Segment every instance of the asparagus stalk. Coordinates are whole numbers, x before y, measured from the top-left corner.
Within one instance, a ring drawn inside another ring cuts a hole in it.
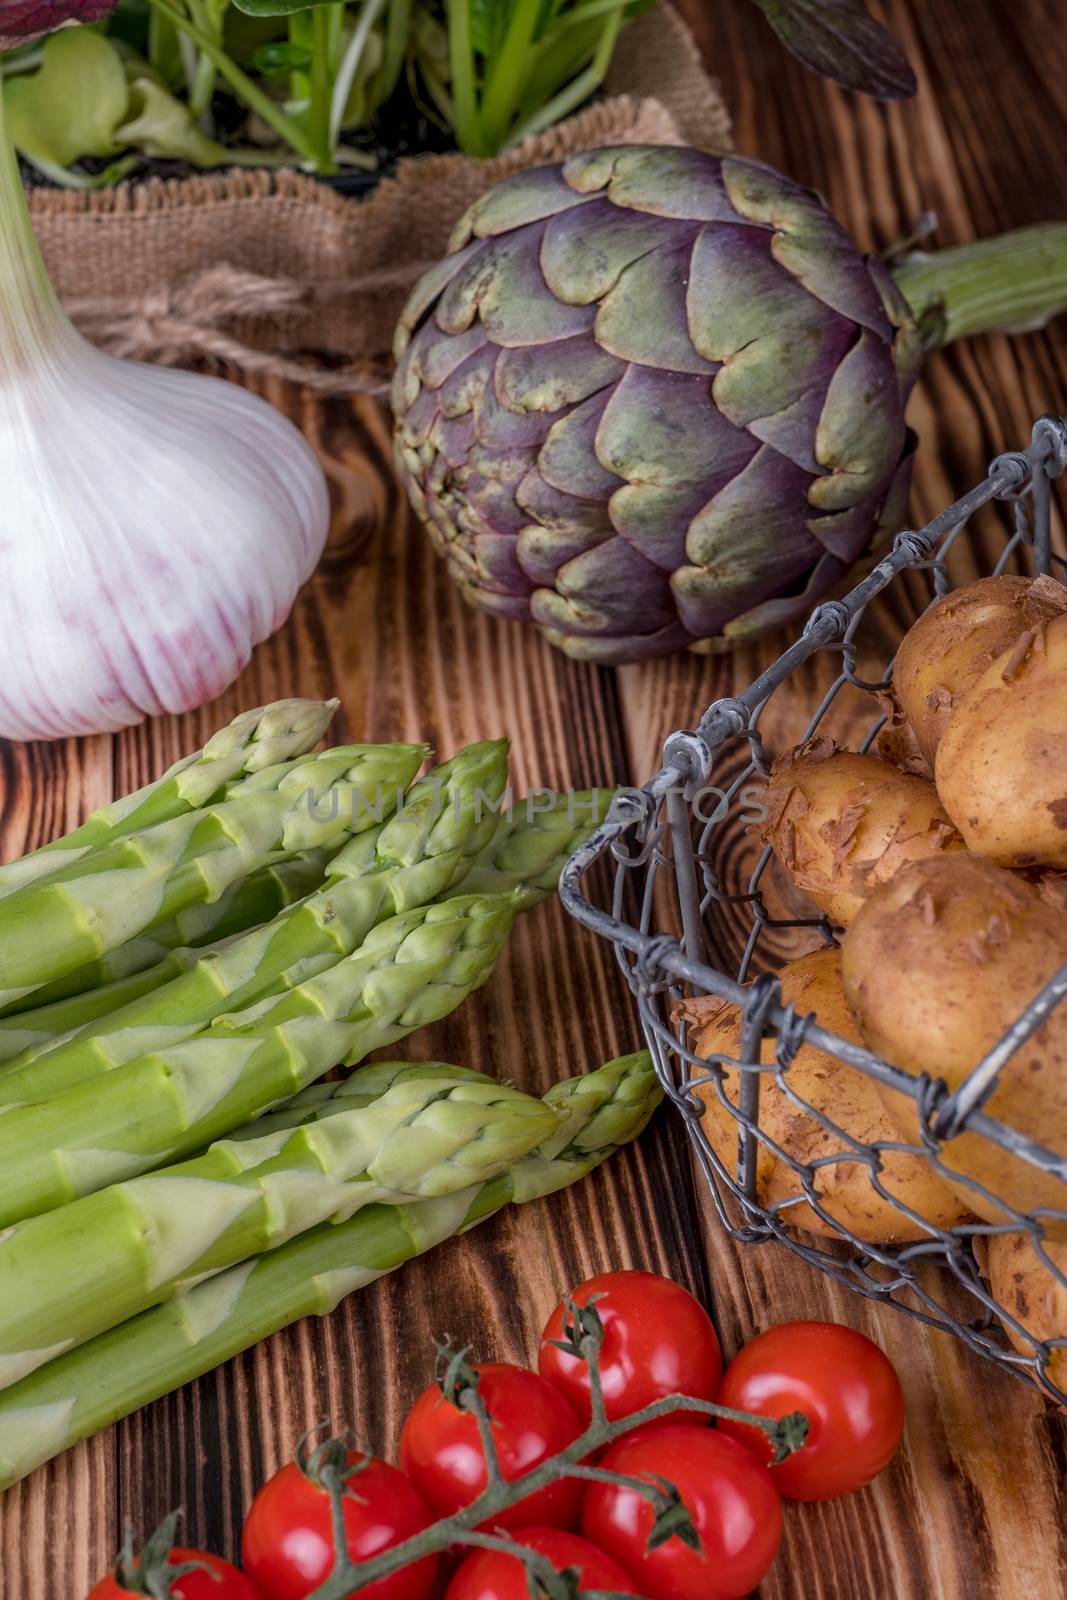
[[[446,1195],[494,1177],[550,1135],[561,1119],[540,1100],[462,1070],[401,1071],[377,1094],[362,1094],[358,1071],[348,1109],[291,1131],[282,1128],[242,1141],[219,1140],[197,1158],[122,1182],[11,1228],[0,1241],[0,1388],[13,1383],[51,1358],[210,1275],[285,1242],[319,1223],[344,1221],[366,1204]]]
[[[421,905],[449,892],[483,851],[490,849],[502,819],[498,807],[506,790],[508,740],[474,743],[434,770],[408,792],[396,814],[383,827],[378,836],[353,837],[332,859],[327,870],[331,877],[364,877],[369,873],[388,870],[390,900],[395,913]]]
[[[220,1017],[198,1036],[134,1059],[35,1104],[19,1106],[0,1114],[0,1228],[193,1152],[302,1089],[342,1060],[354,1061],[449,1013],[489,977],[514,919],[512,898],[473,896],[418,908],[379,924],[357,952],[280,997],[271,995],[236,1013]]]
[[[522,892],[521,905],[523,909],[537,904],[556,891],[564,864],[607,815],[614,793],[607,788],[553,795],[545,791],[533,791],[514,806],[486,848],[472,864],[466,876],[450,891],[455,894]]]
[[[335,699],[325,702],[291,699],[245,712],[211,737],[203,749],[179,760],[158,781],[93,812],[79,828],[0,868],[0,895],[73,863],[88,852],[198,808],[215,799],[241,774],[253,774],[312,751],[324,734],[340,703]]]
[[[486,803],[498,800],[507,783],[507,741],[472,744],[414,786],[391,821],[352,840],[328,865],[329,883],[275,920],[190,960],[188,952],[175,952],[172,980],[85,1024],[72,1037],[30,1050],[0,1070],[0,1106],[40,1101],[142,1055],[192,1036],[223,1012],[240,1009],[261,996],[292,988],[356,950],[376,922],[442,892],[495,830],[499,817]]]
[[[186,907],[217,900],[232,883],[275,858],[278,851],[299,852],[367,829],[393,809],[397,796],[410,784],[427,751],[422,745],[341,746],[297,764],[273,789],[259,790],[177,817],[96,850],[40,881],[12,891],[0,901],[0,967],[6,986],[0,993],[0,1003],[15,1000],[112,949]]]
[[[321,1225],[253,1261],[234,1267],[60,1356],[0,1394],[0,1490],[7,1487],[71,1445],[202,1374],[304,1316],[326,1316],[346,1296],[457,1233],[464,1232],[510,1202],[523,1203],[554,1192],[579,1179],[641,1132],[662,1095],[647,1055],[642,1052],[608,1064],[596,1072],[554,1085],[544,1100],[562,1118],[559,1127],[538,1149],[480,1188],[400,1206],[370,1205],[345,1222]]]
[[[197,947],[262,922],[320,884],[328,851],[308,852],[314,863],[305,866],[302,857],[287,859],[235,885],[216,905],[190,907],[167,925],[102,957],[95,965],[96,975],[73,989],[69,1005],[42,1006],[0,1020],[0,1063],[9,1062],[23,1050],[39,1054],[62,1036],[165,984],[196,960],[189,950],[174,950],[183,943]],[[451,895],[520,891],[519,910],[529,909],[555,891],[564,863],[606,816],[613,794],[608,789],[553,796],[547,810],[543,793],[526,796],[501,818],[493,835],[474,857],[465,876],[445,893]],[[334,874],[350,871],[356,860],[356,844],[364,849],[374,837],[370,832],[344,848],[344,857]],[[129,963],[129,952],[142,943],[155,953],[130,965],[128,978],[114,970]],[[0,1075],[0,1104],[22,1098]],[[57,982],[56,988],[79,975],[73,974]],[[278,897],[272,903],[266,899],[267,889]],[[407,811],[413,791],[404,800]],[[53,985],[37,992],[43,996]]]
[[[198,960],[203,946],[225,940],[268,921],[321,886],[331,851],[323,848],[288,857],[261,869],[232,885],[215,904],[190,907],[148,934],[106,953],[99,960],[39,989],[27,1000],[25,1009],[12,1008],[17,1014],[0,1017],[0,1064],[41,1054],[61,1038],[163,986]]]

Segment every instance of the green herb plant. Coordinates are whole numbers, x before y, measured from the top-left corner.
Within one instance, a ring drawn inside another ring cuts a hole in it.
[[[474,157],[490,157],[570,115],[602,88],[622,29],[655,0],[310,0],[19,0],[13,0],[0,31],[0,66],[12,135],[21,153],[45,178],[75,188],[100,188],[144,167],[146,158],[172,160],[196,167],[295,165],[324,176],[378,165],[397,123],[414,132],[407,144],[453,145]],[[787,48],[808,65],[856,90],[887,99],[912,94],[915,80],[895,41],[866,13],[864,0],[754,0]],[[36,39],[33,35],[67,20],[85,23]],[[386,126],[378,116],[390,102],[395,114]]]

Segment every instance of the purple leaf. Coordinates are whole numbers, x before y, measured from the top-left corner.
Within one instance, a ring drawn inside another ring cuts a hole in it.
[[[916,80],[905,55],[885,27],[867,14],[862,0],[754,0],[786,47],[808,67],[843,84],[847,88],[884,100],[906,98],[916,93]]]
[[[51,32],[67,21],[87,23],[99,19],[113,9],[117,0],[0,0],[0,50],[11,48],[29,39]]]

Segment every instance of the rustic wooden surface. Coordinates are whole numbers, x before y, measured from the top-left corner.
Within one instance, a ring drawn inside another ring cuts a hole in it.
[[[727,1241],[691,1183],[680,1133],[665,1115],[636,1149],[573,1192],[500,1218],[357,1296],[326,1323],[301,1325],[65,1455],[0,1501],[0,1593],[8,1600],[76,1600],[105,1569],[126,1518],[146,1530],[171,1506],[185,1506],[187,1539],[234,1555],[242,1513],[258,1483],[290,1455],[298,1434],[327,1412],[381,1452],[392,1449],[402,1409],[426,1379],[431,1336],[446,1331],[487,1357],[529,1359],[543,1318],[563,1287],[593,1270],[637,1263],[688,1282],[713,1309],[727,1350],[766,1323],[800,1315],[838,1318],[875,1336],[902,1372],[910,1410],[905,1447],[893,1467],[865,1494],[825,1507],[789,1507],[781,1556],[760,1593],[769,1600],[1053,1600],[1067,1588],[1067,1521],[1061,1496],[1067,1451],[1064,1421],[1017,1383],[907,1319],[859,1301],[773,1246],[739,1251]],[[145,781],[240,707],[285,694],[342,695],[340,732],[360,739],[427,737],[446,753],[468,738],[511,735],[517,783],[574,784],[642,780],[654,770],[663,735],[746,682],[774,649],[770,644],[717,662],[686,657],[613,672],[569,664],[530,633],[464,611],[407,512],[390,473],[387,420],[370,404],[328,404],[273,390],[322,451],[335,493],[335,527],[328,554],[285,630],[259,654],[223,704],[112,739],[3,750],[2,847],[8,856],[74,824],[88,807]],[[683,7],[737,115],[737,144],[818,187],[865,247],[886,245],[928,207],[940,214],[942,243],[1067,213],[1067,38],[1057,0],[887,0],[885,12],[920,74],[914,103],[883,109],[806,75],[774,44],[755,9],[736,0],[684,0]],[[493,1069],[533,1088],[634,1045],[635,1024],[609,955],[550,905],[524,920],[494,981],[450,1022],[416,1037],[411,1049]],[[1026,439],[1034,415],[1067,405],[1067,326],[1040,335],[979,340],[931,361],[910,415],[922,438],[912,516],[921,520],[978,478],[991,455]],[[814,668],[782,712],[797,717],[825,674]],[[909,617],[900,600],[878,620],[887,646]]]

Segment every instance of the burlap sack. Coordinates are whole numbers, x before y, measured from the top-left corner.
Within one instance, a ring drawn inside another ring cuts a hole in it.
[[[575,150],[613,143],[688,143],[718,149],[730,147],[730,123],[717,86],[706,75],[692,37],[674,11],[663,3],[623,32],[603,98],[546,133],[491,161],[450,155],[409,158],[365,200],[343,198],[321,183],[293,172],[234,171],[170,181],[155,180],[91,193],[37,190],[30,199],[34,222],[55,285],[76,322],[90,338],[113,353],[173,364],[214,362],[296,378],[326,392],[383,392],[387,380],[392,329],[414,279],[445,251],[453,223],[476,196],[512,170],[561,159]]]

